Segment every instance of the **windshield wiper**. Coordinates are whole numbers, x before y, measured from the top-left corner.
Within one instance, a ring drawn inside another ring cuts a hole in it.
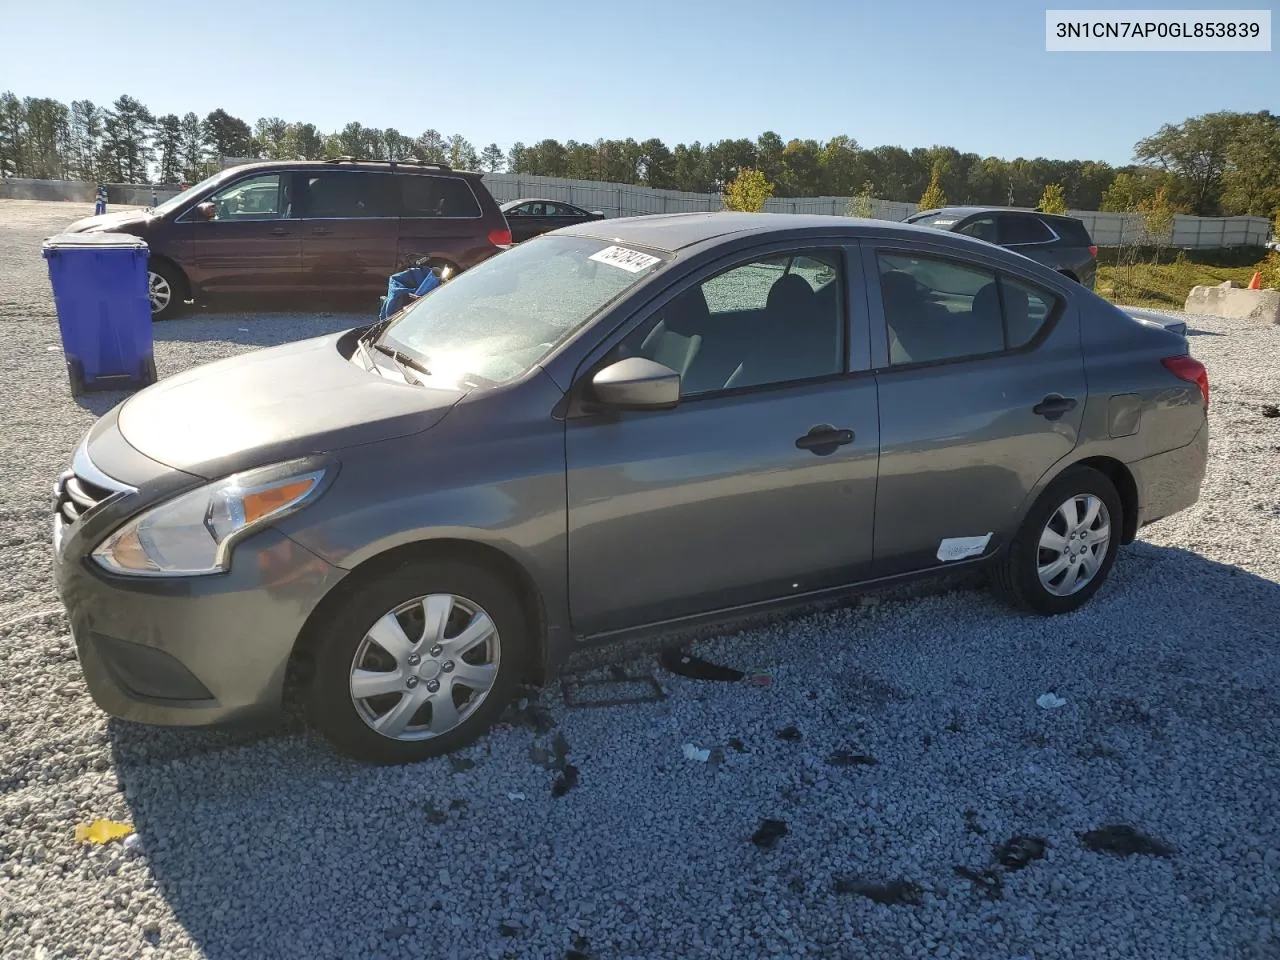
[[[373,348],[391,357],[399,365],[405,378],[416,385],[422,385],[422,381],[407,372],[411,369],[430,375],[430,371],[425,365],[400,351],[381,343],[375,343]]]

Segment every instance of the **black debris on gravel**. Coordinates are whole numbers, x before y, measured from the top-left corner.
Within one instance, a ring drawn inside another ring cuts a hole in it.
[[[1266,418],[1280,418],[1280,406],[1273,404],[1267,404],[1262,409],[1262,415]]]
[[[986,899],[994,901],[1002,899],[1003,895],[1003,876],[998,870],[991,868],[976,870],[963,865],[956,865],[953,869],[956,875],[970,882],[973,893],[983,895]]]
[[[791,742],[797,742],[802,739],[802,735],[798,728],[792,724],[777,731],[777,735],[778,739]]]
[[[827,759],[828,765],[835,767],[869,766],[875,765],[879,762],[875,757],[864,754],[857,754],[845,749],[841,749],[833,752]]]
[[[464,757],[450,756],[449,760],[453,773],[461,773],[473,769],[476,765],[476,761]]]
[[[697,680],[723,682],[736,682],[742,680],[744,676],[743,671],[710,662],[683,649],[671,647],[663,650],[659,658],[660,663],[665,669],[674,674]]]
[[[918,884],[904,879],[899,879],[886,882],[875,882],[852,877],[844,877],[835,879],[834,889],[837,894],[853,894],[861,896],[880,904],[920,906],[923,902],[922,890]]]
[[[1092,852],[1109,854],[1124,857],[1135,855],[1153,856],[1167,859],[1173,857],[1176,851],[1169,845],[1140,831],[1131,825],[1121,824],[1115,824],[1078,834],[1083,845]]]
[[[517,937],[523,932],[523,928],[517,923],[500,922],[498,929],[500,934],[505,937]]]
[[[760,825],[751,838],[751,842],[762,849],[772,849],[780,838],[788,833],[785,821],[767,818],[762,820]]]
[[[552,796],[558,798],[563,796],[579,784],[579,772],[577,767],[571,764],[567,764],[552,786]]]
[[[731,737],[728,741],[728,746],[736,752],[739,753],[746,753],[747,749],[743,741],[737,737]]]
[[[1031,861],[1044,859],[1047,842],[1042,838],[1030,836],[1018,835],[995,846],[994,857],[999,865],[1010,871],[1020,870],[1027,866]]]
[[[987,831],[980,821],[979,816],[976,810],[969,808],[964,811],[964,817],[966,829],[970,832],[980,836],[985,835]]]
[[[589,948],[589,940],[584,936],[579,934],[574,936],[571,947],[565,951],[565,960],[590,960]]]

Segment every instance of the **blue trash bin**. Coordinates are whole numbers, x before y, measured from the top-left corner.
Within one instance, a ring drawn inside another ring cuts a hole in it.
[[[78,396],[89,391],[135,389],[156,382],[151,316],[147,282],[148,245],[141,239],[126,235],[85,233],[51,237],[44,242],[42,252],[47,262],[72,394]]]

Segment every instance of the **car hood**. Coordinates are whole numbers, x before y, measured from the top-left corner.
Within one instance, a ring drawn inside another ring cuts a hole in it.
[[[122,439],[144,456],[181,471],[210,479],[287,459],[410,435],[433,427],[464,394],[463,390],[422,386],[382,377],[347,359],[340,347],[355,338],[348,332],[272,347],[198,366],[147,387],[120,405],[117,423]]]
[[[145,211],[135,209],[86,217],[76,221],[64,230],[64,233],[80,233],[94,231],[104,231],[108,232],[121,231],[127,232],[124,228],[145,226],[151,218]]]

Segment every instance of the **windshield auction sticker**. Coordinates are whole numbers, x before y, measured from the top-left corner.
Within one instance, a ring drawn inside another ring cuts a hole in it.
[[[612,245],[590,256],[590,260],[606,263],[632,273],[638,273],[658,262],[659,258],[620,246]]]
[[[1046,51],[1121,51],[1144,52],[1175,51],[1193,52],[1202,51],[1271,52],[1271,10],[1254,10],[1051,10],[1046,10]]]

